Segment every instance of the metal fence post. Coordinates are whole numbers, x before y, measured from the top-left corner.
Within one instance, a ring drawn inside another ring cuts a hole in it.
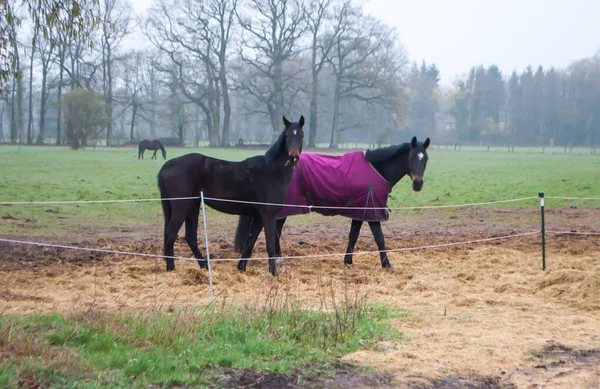
[[[542,246],[542,268],[545,272],[546,268],[546,257],[545,236],[545,219],[544,210],[545,206],[544,201],[544,192],[539,192],[540,201],[541,217],[541,224]]]

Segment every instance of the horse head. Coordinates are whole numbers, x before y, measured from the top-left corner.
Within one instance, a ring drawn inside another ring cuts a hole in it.
[[[409,160],[409,175],[412,181],[412,186],[414,191],[421,191],[423,184],[423,177],[428,158],[426,150],[430,144],[430,140],[428,137],[423,143],[417,142],[416,136],[412,138],[411,143],[408,160]]]
[[[291,164],[293,168],[299,160],[299,156],[302,150],[304,133],[303,130],[304,122],[305,124],[304,116],[301,116],[298,122],[291,122],[287,120],[284,115],[283,120],[285,127],[285,135],[286,147],[288,155],[288,162],[285,164]]]

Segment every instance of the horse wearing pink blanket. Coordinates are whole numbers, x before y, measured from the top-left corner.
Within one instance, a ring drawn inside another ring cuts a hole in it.
[[[300,214],[305,214],[313,211],[328,216],[339,215],[362,221],[380,221],[388,219],[387,202],[388,196],[391,191],[391,186],[367,160],[363,151],[355,151],[338,156],[308,153],[303,153],[295,168],[293,177],[288,187],[286,205],[301,205],[305,207],[283,207],[277,214],[278,219]],[[337,208],[322,208],[324,207],[339,207]]]
[[[430,143],[429,137],[421,144],[414,136],[411,142],[372,150],[352,152],[339,156],[303,153],[300,158],[289,186],[285,205],[298,205],[302,207],[284,206],[277,213],[277,229],[279,238],[287,216],[310,213],[314,211],[327,216],[342,215],[352,219],[347,249],[344,259],[344,264],[352,264],[352,254],[363,222],[368,221],[379,250],[382,267],[391,268],[385,246],[385,241],[380,221],[388,219],[387,202],[388,195],[397,182],[407,174],[411,179],[413,191],[421,191],[423,184],[423,177],[428,158],[426,150]],[[237,268],[242,271],[246,271],[247,259],[251,256],[254,245],[262,229],[261,219],[246,215],[240,216],[235,238],[235,249],[242,254]],[[278,239],[277,246],[278,255],[282,256]]]

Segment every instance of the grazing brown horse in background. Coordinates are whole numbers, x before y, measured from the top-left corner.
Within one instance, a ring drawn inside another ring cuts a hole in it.
[[[391,268],[385,246],[385,241],[380,220],[388,220],[387,195],[406,174],[411,178],[413,191],[421,191],[428,157],[426,150],[430,143],[429,137],[421,144],[414,136],[410,142],[361,152],[351,152],[338,157],[306,154],[301,158],[288,190],[286,204],[295,205],[304,205],[305,207],[285,207],[277,214],[277,253],[281,256],[279,238],[287,217],[310,212],[306,206],[317,206],[313,211],[327,216],[342,215],[352,219],[347,249],[344,259],[345,264],[352,264],[352,254],[363,223],[367,221],[380,251],[381,266],[385,268]],[[254,245],[262,229],[261,221],[249,215],[241,215],[239,219],[235,237],[235,249],[242,254],[237,268],[242,271],[246,271],[247,259],[251,257]],[[357,209],[343,209],[334,207],[356,207]],[[317,163],[319,159],[327,161]],[[352,163],[346,164],[347,158]],[[380,209],[367,209],[371,207]]]
[[[166,151],[164,147],[160,141],[156,140],[149,140],[145,139],[147,140],[143,140],[139,143],[138,150],[138,159],[143,159],[143,155],[145,150],[153,150],[154,152],[151,159],[156,159],[156,152],[160,149],[162,152],[163,157],[166,161]]]
[[[167,161],[158,173],[158,186],[160,191],[165,222],[164,235],[164,252],[167,272],[175,269],[173,256],[175,239],[181,226],[185,222],[185,239],[202,269],[208,266],[198,247],[197,236],[199,214],[201,203],[199,196],[202,190],[207,205],[220,212],[237,215],[246,215],[260,222],[265,231],[267,251],[270,257],[269,270],[273,275],[277,274],[275,260],[277,256],[276,215],[282,206],[261,205],[256,203],[284,204],[289,184],[302,149],[304,117],[302,115],[298,123],[291,123],[283,116],[285,128],[273,145],[262,155],[251,157],[239,162],[226,161],[195,153],[191,153]],[[168,198],[193,197],[192,199],[174,200]]]

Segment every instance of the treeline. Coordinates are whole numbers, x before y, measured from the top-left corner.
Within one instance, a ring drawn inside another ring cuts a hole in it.
[[[13,53],[23,77],[9,79],[2,91],[0,111],[0,138],[9,142],[44,143],[49,136],[58,144],[68,143],[75,147],[102,140],[108,145],[136,141],[144,137],[173,137],[182,140],[206,141],[212,146],[227,146],[241,138],[269,142],[281,131],[283,114],[296,121],[301,114],[307,117],[307,144],[325,143],[334,149],[343,139],[377,138],[394,128],[405,107],[403,76],[407,58],[395,30],[376,18],[365,14],[359,0],[209,0],[200,2],[189,0],[156,0],[146,14],[135,20],[128,0],[82,0],[97,22],[79,30],[91,39],[92,46],[82,44],[75,34],[67,33],[60,23],[47,34],[40,34],[36,20],[30,20],[28,27],[10,24]],[[21,0],[8,0],[14,9],[20,8]]]
[[[0,40],[0,48],[9,50],[4,62],[20,70],[22,78],[3,70],[0,75],[0,141],[8,142],[69,144],[75,148],[98,142],[110,145],[161,137],[207,143],[212,146],[229,146],[241,139],[267,143],[281,131],[283,114],[294,120],[302,114],[307,117],[307,144],[335,147],[344,142],[378,144],[404,141],[413,135],[433,137],[435,143],[510,145],[594,145],[598,143],[600,96],[600,60],[598,56],[576,62],[566,69],[529,68],[508,75],[496,66],[474,67],[450,88],[440,87],[440,70],[434,63],[411,64],[395,30],[363,11],[360,0],[156,0],[146,14],[135,18],[129,0],[80,0],[75,8],[72,2],[58,3],[57,8],[29,8],[19,0],[6,0],[11,18],[0,19],[5,34]],[[21,15],[24,23],[15,23],[14,15]],[[27,21],[27,8],[33,16]]]
[[[596,56],[591,58],[578,61],[565,69],[545,69],[540,66],[535,70],[530,66],[520,73],[514,72],[505,78],[496,66],[472,68],[466,80],[458,82],[455,88],[447,93],[448,109],[455,119],[456,127],[450,137],[456,140],[468,143],[557,146],[577,145],[596,146],[600,140],[600,57]]]

